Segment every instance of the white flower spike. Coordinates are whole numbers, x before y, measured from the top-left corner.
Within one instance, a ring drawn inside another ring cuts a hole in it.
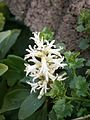
[[[28,64],[25,64],[26,68],[25,67],[26,76],[28,75],[34,78],[33,79],[32,81],[27,81],[27,83],[31,85],[31,92],[36,92],[36,90],[40,90],[40,95],[39,93],[38,99],[42,99],[41,98],[46,92],[47,94],[47,90],[50,88],[50,84],[54,82],[56,80],[65,80],[65,79],[64,75],[59,76],[58,78],[59,78],[61,79],[57,79],[57,77],[59,75],[55,75],[55,71],[59,68],[63,68],[62,69],[67,65],[64,62],[64,55],[63,57],[60,53],[60,51],[62,48],[61,46],[59,50],[58,48],[57,50],[56,45],[54,45],[55,41],[56,40],[52,40],[50,43],[48,40],[43,40],[43,38],[40,38],[40,32],[34,32],[34,37],[31,37],[32,40],[34,40],[35,44],[33,48],[31,47],[33,46],[29,45],[29,49],[27,49],[25,50],[29,53],[27,54],[26,54],[24,59],[28,61]]]

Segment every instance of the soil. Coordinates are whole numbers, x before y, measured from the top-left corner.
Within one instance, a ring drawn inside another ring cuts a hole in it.
[[[37,0],[27,0],[27,3],[26,0],[5,0],[5,1],[9,7],[13,15],[14,14],[16,17],[16,19],[23,20],[25,24],[25,25],[29,27],[31,31],[41,31],[44,27],[48,27],[52,28],[55,33],[55,38],[57,41],[58,42],[64,42],[66,45],[67,49],[74,51],[77,50],[81,51],[80,50],[78,46],[79,46],[79,40],[82,35],[83,34],[78,33],[76,30],[78,15],[80,14],[80,10],[84,8],[90,9],[90,0]],[[87,58],[90,58],[89,50],[88,53],[86,50],[86,52],[82,54]]]

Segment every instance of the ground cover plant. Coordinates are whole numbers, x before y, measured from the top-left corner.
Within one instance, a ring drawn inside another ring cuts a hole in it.
[[[77,119],[83,120],[90,119],[90,60],[85,58],[81,56],[79,51],[70,51],[66,49],[64,43],[57,43],[54,39],[54,32],[49,28],[45,27],[42,31],[38,31],[32,32],[23,23],[19,21],[12,15],[4,2],[0,0],[0,120],[79,120]],[[90,29],[89,30],[90,22],[90,11],[82,10],[78,18],[76,31],[80,32],[85,33],[85,38],[90,39],[90,33],[89,35]],[[84,50],[88,50],[90,46],[90,40],[87,45],[86,40],[85,43],[80,42],[80,48]]]

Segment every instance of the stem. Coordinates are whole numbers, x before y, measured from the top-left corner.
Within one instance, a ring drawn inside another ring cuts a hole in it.
[[[76,76],[76,72],[74,68],[73,70],[74,76]]]
[[[66,99],[73,100],[77,100],[81,101],[90,102],[90,100],[84,98],[82,99],[83,98],[78,98],[65,96]]]

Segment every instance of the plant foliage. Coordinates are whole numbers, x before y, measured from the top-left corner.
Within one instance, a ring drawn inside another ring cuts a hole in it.
[[[73,52],[65,50],[60,53],[65,57],[64,61],[67,66],[66,65],[64,69],[59,69],[54,72],[62,73],[66,73],[66,79],[61,81],[59,81],[55,80],[54,82],[50,83],[50,88],[46,94],[40,99],[37,98],[40,91],[36,91],[36,93],[30,93],[31,87],[27,83],[27,81],[31,81],[33,78],[25,75],[25,65],[23,64],[28,63],[23,59],[25,54],[25,50],[29,44],[33,46],[35,44],[30,40],[28,40],[31,35],[32,37],[32,35],[28,28],[25,27],[21,22],[16,20],[16,19],[9,11],[7,7],[3,1],[0,1],[0,120],[70,120],[79,117],[87,116],[90,112],[90,60],[84,60],[86,59],[80,57],[80,53],[78,52]],[[90,30],[90,11],[88,10],[83,10],[80,15],[79,18],[77,30],[80,32],[85,32],[87,33],[87,35]],[[48,28],[44,28],[44,30],[40,32],[40,37],[44,39],[45,40],[51,41],[53,38],[54,33],[49,29]],[[84,49],[84,50],[89,47],[90,40],[86,40],[86,42],[85,43],[84,39],[82,43],[80,43],[80,47]],[[59,44],[56,46],[61,47]]]
[[[85,49],[90,48],[90,10],[88,9],[83,9],[83,11],[82,9],[78,18],[78,24],[77,22],[78,26],[77,24],[77,30],[78,32],[82,32],[86,33],[86,36],[85,37],[80,39],[80,42],[79,47],[83,50],[87,50]]]

